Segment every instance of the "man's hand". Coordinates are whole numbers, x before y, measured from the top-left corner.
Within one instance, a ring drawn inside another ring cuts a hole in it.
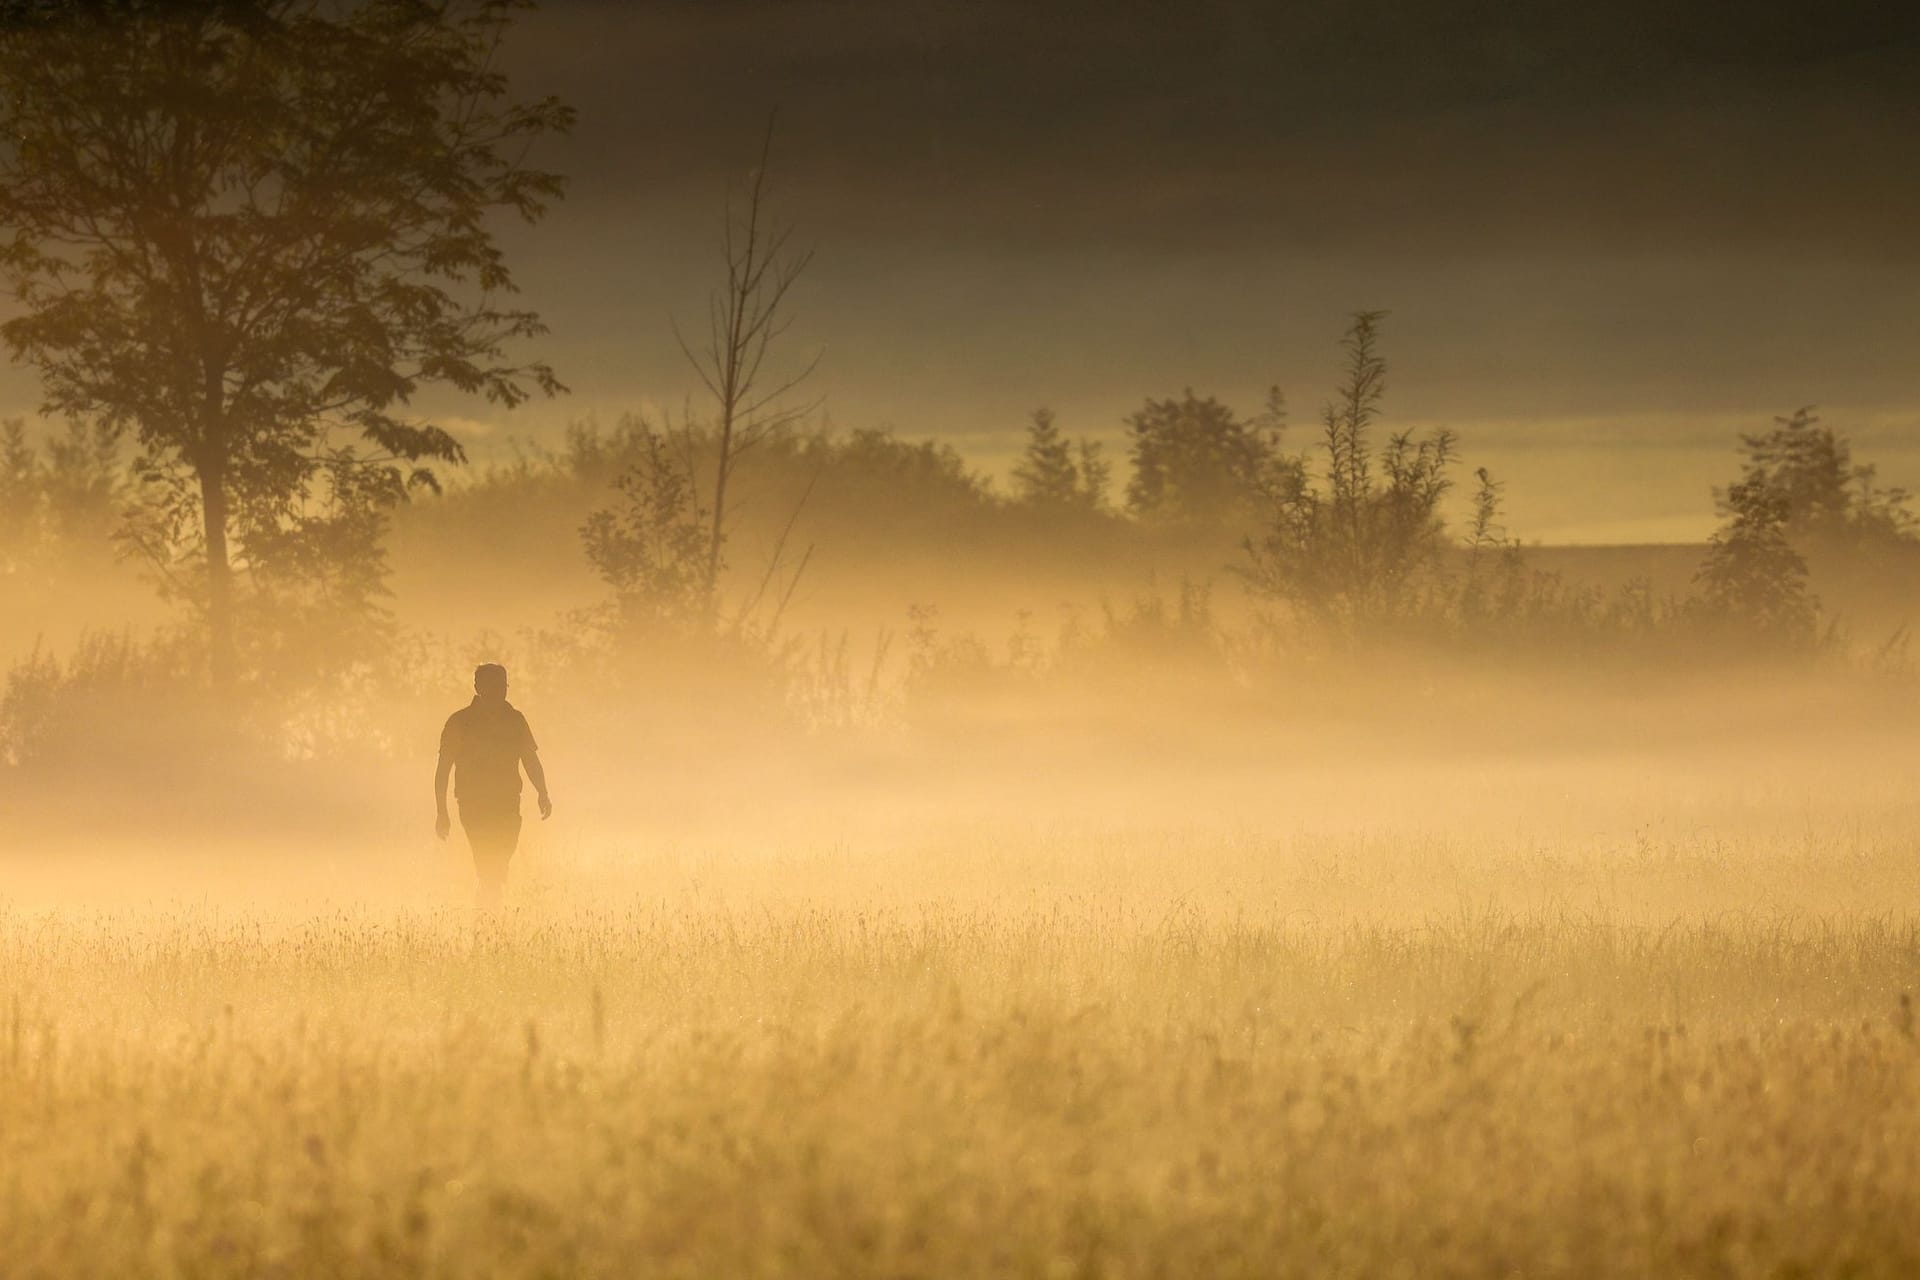
[[[438,839],[444,841],[448,838],[450,830],[450,817],[446,810],[442,809],[437,813],[435,825],[435,834]]]
[[[541,818],[545,820],[551,816],[553,806],[549,794],[543,791],[538,795],[538,805]]]

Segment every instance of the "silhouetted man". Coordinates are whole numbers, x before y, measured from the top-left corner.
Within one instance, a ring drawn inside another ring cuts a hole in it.
[[[507,673],[502,665],[487,663],[475,669],[473,703],[449,716],[441,737],[435,783],[437,809],[436,836],[446,840],[451,826],[447,805],[447,784],[451,773],[462,826],[468,836],[478,878],[478,902],[485,908],[500,903],[509,862],[516,848],[520,827],[521,766],[536,789],[541,819],[551,816],[552,806],[536,744],[525,716],[506,701]]]

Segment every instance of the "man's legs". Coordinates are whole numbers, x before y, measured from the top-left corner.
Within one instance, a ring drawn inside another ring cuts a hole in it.
[[[463,804],[460,817],[472,850],[478,882],[477,904],[484,909],[497,908],[501,903],[510,860],[516,848],[521,822],[517,811],[470,810]]]

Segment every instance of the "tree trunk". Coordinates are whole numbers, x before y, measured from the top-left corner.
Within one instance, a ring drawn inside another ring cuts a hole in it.
[[[232,575],[227,537],[228,507],[223,475],[204,466],[199,472],[207,575],[207,612],[211,680],[216,689],[230,689],[237,679],[232,590]]]
[[[718,583],[721,553],[725,535],[725,506],[730,475],[733,427],[731,406],[723,414],[723,421],[715,479],[715,498],[709,537],[705,584],[709,610],[718,613]]]

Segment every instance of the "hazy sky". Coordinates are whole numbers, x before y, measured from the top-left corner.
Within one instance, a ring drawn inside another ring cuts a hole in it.
[[[1881,3],[1419,0],[1257,4],[1244,0],[685,0],[679,3],[554,3],[522,21],[509,57],[524,92],[559,92],[580,109],[578,131],[541,157],[573,178],[570,198],[544,224],[509,238],[528,298],[554,325],[546,350],[575,394],[507,416],[464,404],[478,457],[505,433],[540,434],[569,416],[675,402],[692,390],[666,320],[701,315],[723,195],[751,166],[767,111],[779,107],[775,168],[782,208],[818,256],[798,295],[795,356],[826,348],[819,384],[835,422],[946,436],[988,468],[1003,465],[1029,409],[1051,404],[1070,429],[1116,439],[1131,407],[1188,385],[1255,409],[1271,382],[1287,391],[1304,442],[1336,372],[1336,340],[1348,310],[1385,307],[1394,420],[1456,426],[1467,456],[1508,476],[1515,531],[1532,538],[1618,540],[1698,535],[1712,520],[1706,486],[1728,472],[1733,431],[1816,402],[1895,480],[1920,481],[1920,6]]]

